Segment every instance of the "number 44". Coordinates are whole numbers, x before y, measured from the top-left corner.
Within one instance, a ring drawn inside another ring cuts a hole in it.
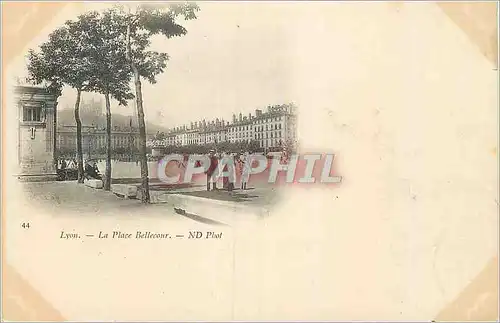
[[[25,222],[21,224],[21,227],[26,229],[29,228],[30,228],[30,223],[29,222]]]

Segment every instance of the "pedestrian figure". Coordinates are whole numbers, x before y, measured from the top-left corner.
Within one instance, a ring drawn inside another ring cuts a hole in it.
[[[227,155],[225,152],[222,156],[223,162],[224,162],[224,166],[222,170],[220,170],[221,174],[228,171],[227,159]],[[229,189],[228,184],[229,184],[229,180],[228,176],[223,176],[223,189],[229,190],[227,189]]]
[[[61,164],[60,168],[61,170],[65,170],[67,166],[65,159],[63,159],[61,160]]]
[[[207,191],[210,191],[210,185],[212,182],[212,189],[215,190],[217,189],[217,184],[216,186],[217,178],[218,160],[216,156],[215,157],[215,152],[214,150],[210,150],[209,155],[210,161],[210,165],[206,172],[205,173],[207,176]]]
[[[224,156],[223,156],[225,164],[223,170],[222,168],[222,172],[228,172],[228,174],[227,175],[223,177],[223,188],[228,190],[229,192],[233,191],[234,187],[234,172],[234,161],[231,157],[229,153],[224,153]]]
[[[286,150],[283,150],[282,154],[281,155],[281,164],[287,164],[288,162],[288,154]]]
[[[88,180],[91,179],[102,179],[102,177],[100,173],[96,162],[87,161],[85,164],[85,170],[84,179]]]
[[[247,189],[247,184],[249,179],[250,173],[251,164],[249,159],[249,155],[248,152],[244,154],[246,155],[241,156],[240,160],[241,170],[241,187],[242,191]]]
[[[62,159],[60,165],[60,173],[62,177],[62,180],[65,181],[67,177],[67,172],[66,167],[67,169],[67,164],[65,159]]]
[[[186,169],[189,159],[189,154],[185,153],[183,155],[183,161],[180,166],[185,169]]]

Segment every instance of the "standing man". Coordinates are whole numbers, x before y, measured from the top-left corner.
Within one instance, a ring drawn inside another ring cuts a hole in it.
[[[217,181],[218,159],[215,155],[215,151],[214,150],[210,150],[209,155],[210,161],[210,165],[208,169],[205,173],[207,176],[207,191],[210,191],[210,183],[214,183],[211,185],[213,185],[212,189],[215,190],[217,189],[216,184]]]
[[[67,166],[66,160],[64,158],[61,160],[61,164],[60,169],[65,171]]]
[[[181,165],[181,167],[185,168],[186,170],[189,160],[189,155],[188,153],[184,153],[183,156],[183,161]]]
[[[223,176],[223,189],[225,189],[229,190],[229,177],[227,176]],[[221,172],[222,173],[228,171],[228,165],[226,164],[224,164],[224,166]],[[225,152],[223,152],[222,156],[222,160],[226,160],[228,156],[229,155]]]
[[[61,164],[60,168],[62,176],[62,179],[65,181],[67,177],[67,164],[65,159],[64,158],[61,160]]]
[[[250,174],[251,162],[249,158],[249,154],[247,151],[245,154],[240,157],[241,173],[241,187],[242,191],[247,189],[247,185],[249,178]]]
[[[223,173],[228,171],[228,175],[223,177],[223,189],[227,189],[229,192],[233,191],[234,187],[234,167],[235,167],[234,163],[234,159],[229,152],[225,152],[223,155],[223,159],[225,164],[221,172]]]

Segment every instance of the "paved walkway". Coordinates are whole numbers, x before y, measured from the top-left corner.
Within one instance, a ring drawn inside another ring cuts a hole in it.
[[[202,198],[206,198],[221,201],[233,202],[244,205],[253,206],[269,206],[276,202],[279,197],[278,190],[270,187],[266,187],[250,188],[246,190],[236,189],[231,192],[223,189],[207,191],[205,187],[195,187],[188,189],[183,189],[172,191],[174,193],[188,195]]]
[[[160,220],[170,222],[172,221],[188,223],[192,221],[175,213],[173,209],[160,204],[154,204],[144,205],[137,199],[128,199],[120,198],[111,192],[98,189],[91,188],[73,181],[67,181],[63,182],[27,183],[21,183],[25,195],[23,199],[15,202],[28,207],[34,207],[40,212],[53,218],[70,221],[77,216],[79,218],[94,219],[98,217],[100,221],[123,219],[129,219],[134,218],[142,223],[153,222]]]
[[[209,225],[214,224],[211,217],[205,218],[199,214],[192,216],[185,214],[176,213],[172,205],[165,204],[165,196],[169,194],[176,194],[187,195],[204,199],[209,199],[214,201],[233,202],[244,207],[270,207],[279,197],[278,193],[274,188],[268,187],[250,188],[244,191],[237,189],[232,192],[223,190],[207,191],[205,186],[173,187],[155,190],[155,185],[152,185],[150,190],[151,204],[143,205],[140,201],[140,190],[137,199],[128,199],[120,198],[111,192],[98,189],[91,188],[73,181],[63,182],[27,183],[21,184],[24,195],[24,200],[15,201],[29,207],[34,207],[39,211],[52,218],[72,222],[75,216],[89,220],[99,216],[99,222],[114,221],[118,219],[134,219],[145,223],[149,222],[153,223],[158,220],[170,222],[174,221],[182,223],[196,222]]]

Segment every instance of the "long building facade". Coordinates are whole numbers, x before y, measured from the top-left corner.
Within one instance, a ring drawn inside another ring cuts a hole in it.
[[[85,155],[92,155],[101,154],[105,152],[107,144],[106,137],[107,139],[106,129],[93,126],[88,126],[82,125],[82,149]],[[112,128],[111,137],[111,147],[113,151],[128,151],[138,149],[139,143],[139,132],[137,128],[121,129],[116,127]],[[69,126],[59,126],[57,130],[56,145],[58,151],[64,154],[76,152],[76,126],[73,125]]]
[[[268,106],[265,112],[259,109],[255,110],[255,115],[243,116],[241,113],[237,116],[233,114],[232,122],[227,122],[222,119],[218,119],[208,122],[204,120],[193,122],[188,126],[185,125],[171,129],[162,139],[154,138],[148,141],[149,147],[173,146],[202,145],[225,142],[235,143],[256,141],[261,149],[265,151],[279,150],[291,142],[296,142],[297,138],[297,126],[296,107],[291,104],[284,105]]]

